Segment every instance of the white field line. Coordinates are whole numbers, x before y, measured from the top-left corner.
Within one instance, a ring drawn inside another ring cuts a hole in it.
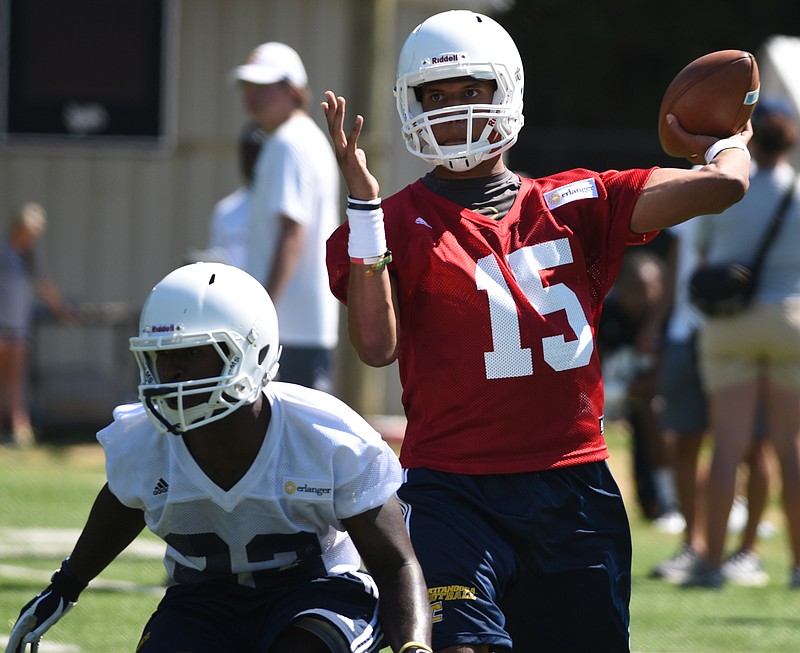
[[[81,531],[77,529],[20,529],[0,527],[0,560],[6,563],[11,563],[14,557],[48,557],[60,559],[68,555]],[[138,584],[133,582],[110,580],[96,577],[90,584],[91,588],[108,591],[125,592],[142,592],[160,595],[164,593],[164,587]],[[49,582],[52,571],[37,569],[13,564],[0,564],[0,577],[17,580],[26,579],[41,583],[43,587]],[[162,559],[164,552],[164,543],[138,538],[119,556],[146,559]],[[40,648],[40,652],[50,650]]]
[[[77,645],[53,642],[47,640],[45,634],[45,638],[40,641],[38,649],[38,653],[80,653],[80,649]],[[0,635],[0,647],[6,648],[9,640],[8,636]]]
[[[132,582],[104,579],[98,577],[89,584],[91,589],[118,592],[139,592],[157,595],[163,594],[165,588],[160,586],[144,585]],[[38,582],[44,586],[48,584],[53,572],[16,565],[0,564],[0,577],[16,580],[26,580]]]
[[[54,529],[32,528],[21,529],[5,527],[0,527],[0,559],[23,556],[46,557],[64,557],[69,554],[78,538],[81,530],[75,529]],[[161,542],[149,540],[144,538],[137,538],[121,555],[147,559],[159,559],[163,557],[165,545]]]

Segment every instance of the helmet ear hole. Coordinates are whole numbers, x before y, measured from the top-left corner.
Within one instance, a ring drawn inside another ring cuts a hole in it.
[[[258,358],[258,364],[261,365],[264,361],[269,351],[270,347],[269,343],[259,351]]]

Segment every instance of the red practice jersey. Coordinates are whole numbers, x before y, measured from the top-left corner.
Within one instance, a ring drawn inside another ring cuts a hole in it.
[[[578,169],[535,180],[525,178],[510,212],[498,221],[461,207],[427,189],[420,180],[383,201],[387,244],[394,257],[389,269],[398,290],[400,327],[399,367],[407,425],[400,458],[405,468],[424,467],[453,473],[488,474],[543,470],[605,459],[608,455],[602,432],[603,396],[600,361],[594,341],[603,301],[619,271],[627,244],[643,244],[657,233],[635,234],[629,228],[632,211],[651,170],[594,172]],[[328,267],[332,292],[346,304],[349,268],[347,223],[336,230],[328,242]]]

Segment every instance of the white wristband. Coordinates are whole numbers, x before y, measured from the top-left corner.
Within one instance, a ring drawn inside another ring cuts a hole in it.
[[[708,165],[720,152],[730,149],[737,149],[743,151],[750,160],[750,153],[746,145],[741,140],[732,138],[725,138],[717,141],[709,147],[705,153],[705,160]]]
[[[351,258],[364,259],[379,257],[387,252],[387,248],[382,208],[368,210],[354,209],[348,207],[346,211],[349,227],[348,253]]]

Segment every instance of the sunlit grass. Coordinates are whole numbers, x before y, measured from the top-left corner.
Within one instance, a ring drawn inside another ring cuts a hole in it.
[[[788,653],[800,650],[800,593],[787,590],[789,564],[782,517],[773,497],[767,516],[779,529],[775,536],[761,542],[761,550],[771,581],[766,588],[727,587],[723,590],[684,590],[647,578],[651,567],[675,551],[681,537],[660,533],[642,519],[635,504],[630,476],[629,437],[625,430],[612,423],[606,436],[612,451],[610,463],[628,504],[634,541],[632,619],[632,650],[643,653],[727,653],[741,651],[751,653]],[[45,446],[27,452],[0,447],[0,642],[4,643],[21,606],[45,586],[50,575],[70,549],[104,477],[102,451],[94,444],[66,447]],[[144,624],[160,598],[165,573],[159,557],[135,549],[117,559],[82,596],[76,608],[49,632],[39,652],[52,651],[94,653],[133,651]],[[70,529],[42,535],[24,531],[19,544],[19,529],[48,529]],[[136,542],[158,547],[158,539],[146,532]]]

